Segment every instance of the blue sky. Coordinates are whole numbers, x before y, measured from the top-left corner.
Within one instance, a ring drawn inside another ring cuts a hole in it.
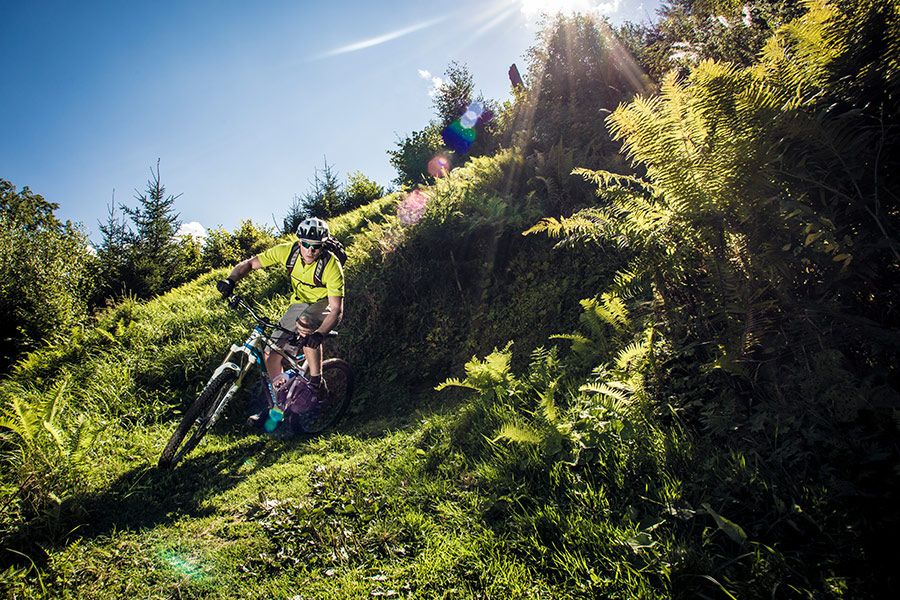
[[[439,4],[408,0],[381,3],[338,0],[244,2],[232,1],[56,2],[0,0],[0,123],[5,141],[0,147],[0,176],[60,204],[59,217],[81,222],[97,242],[97,221],[104,219],[115,189],[115,202],[134,205],[135,188],[142,190],[158,157],[167,192],[181,195],[175,204],[182,221],[233,229],[244,217],[270,226],[283,216],[294,195],[302,195],[326,156],[342,178],[357,169],[386,186],[395,175],[385,152],[403,135],[422,127],[433,117],[429,89],[453,59],[467,65],[484,97],[500,100],[508,98],[507,68],[515,62],[525,74],[525,52],[534,41],[537,8],[601,9],[615,22],[648,20],[660,2],[619,0],[461,0]]]

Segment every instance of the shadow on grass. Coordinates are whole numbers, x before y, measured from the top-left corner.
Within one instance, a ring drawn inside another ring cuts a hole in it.
[[[250,434],[234,441],[226,449],[199,451],[183,460],[173,469],[162,470],[145,462],[120,475],[101,490],[68,498],[53,515],[45,515],[22,526],[0,547],[0,569],[15,565],[45,567],[48,554],[78,540],[87,541],[116,531],[149,529],[174,522],[183,517],[201,518],[212,514],[217,510],[205,502],[234,487],[251,475],[276,463],[286,451],[306,453],[316,451],[315,441],[335,432],[359,439],[376,439],[399,428],[412,427],[424,415],[431,413],[436,407],[425,401],[431,389],[413,392],[403,402],[376,402],[377,410],[367,407],[352,409],[332,431],[318,436],[301,436],[280,440],[266,436]]]
[[[198,453],[183,460],[173,469],[163,470],[145,463],[122,474],[102,490],[73,497],[64,501],[55,515],[32,521],[7,540],[6,547],[0,550],[0,568],[16,565],[27,567],[33,561],[36,566],[44,568],[49,553],[77,540],[89,540],[118,530],[141,530],[171,523],[184,516],[197,518],[212,515],[215,509],[204,505],[206,500],[232,488],[257,471],[275,463],[284,451],[266,437],[248,436],[225,449]]]

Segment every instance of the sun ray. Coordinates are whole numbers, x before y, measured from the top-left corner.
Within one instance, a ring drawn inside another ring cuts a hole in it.
[[[472,38],[476,39],[482,36],[498,26],[505,21],[512,17],[516,12],[514,5],[497,5],[496,9],[484,15],[483,20],[489,19],[484,24],[472,33]]]

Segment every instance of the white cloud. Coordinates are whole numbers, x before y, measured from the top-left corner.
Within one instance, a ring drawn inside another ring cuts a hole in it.
[[[437,24],[446,19],[448,17],[439,17],[381,35],[356,42],[328,51],[315,57],[319,59],[338,55],[365,49],[385,43]]]
[[[444,80],[440,77],[432,75],[429,70],[418,69],[419,77],[423,79],[431,82],[431,87],[428,92],[428,95],[433,98],[444,85]]]
[[[182,237],[191,236],[200,241],[204,240],[208,235],[204,226],[198,222],[193,221],[188,223],[183,223],[176,232],[176,237]]]

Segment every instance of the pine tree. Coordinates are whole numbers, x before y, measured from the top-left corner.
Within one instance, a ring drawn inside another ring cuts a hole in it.
[[[96,292],[97,296],[92,300],[92,304],[97,305],[124,292],[123,279],[128,264],[129,234],[126,220],[117,214],[114,198],[108,206],[108,214],[105,223],[97,222],[102,238],[98,250],[98,258],[100,266],[99,280]]]
[[[174,202],[180,196],[166,195],[165,188],[161,182],[158,159],[156,171],[151,168],[151,177],[144,193],[136,192],[137,207],[133,208],[122,205],[122,209],[130,218],[134,226],[127,236],[129,247],[129,272],[125,278],[126,285],[139,297],[146,298],[163,292],[171,288],[176,282],[171,281],[179,254],[175,234],[180,224],[179,214],[174,212]]]
[[[314,179],[310,182],[311,188],[304,197],[303,206],[307,216],[327,219],[336,216],[344,211],[346,200],[344,191],[339,179],[332,166],[327,163],[327,158],[325,158],[325,164],[321,174],[317,168],[314,173]]]
[[[306,215],[303,200],[295,195],[289,208],[287,213],[282,221],[281,235],[283,235],[295,233],[300,223],[305,219]]]

